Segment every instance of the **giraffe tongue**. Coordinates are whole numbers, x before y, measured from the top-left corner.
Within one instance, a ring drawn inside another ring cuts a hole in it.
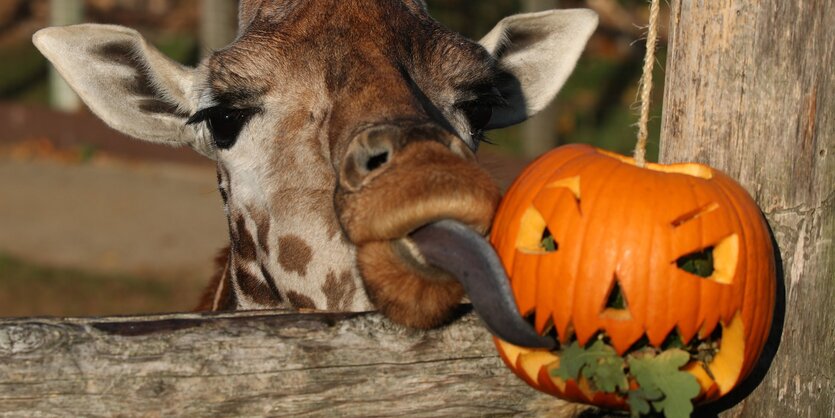
[[[459,222],[451,220],[442,220],[424,226],[412,233],[410,237],[426,262],[430,265],[448,272],[462,284],[476,311],[493,334],[514,345],[526,347],[553,348],[556,342],[551,339],[541,336],[518,314],[516,304],[503,267],[492,247],[481,235]]]

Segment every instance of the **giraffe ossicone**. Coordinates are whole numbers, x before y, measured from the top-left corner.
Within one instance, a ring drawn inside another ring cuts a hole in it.
[[[422,0],[338,0],[313,2],[290,0],[241,0],[238,37],[228,47],[216,51],[196,68],[187,68],[168,59],[133,30],[117,26],[89,24],[45,29],[35,34],[34,42],[96,115],[117,130],[143,140],[176,146],[188,146],[217,162],[218,184],[229,224],[231,247],[218,258],[224,262],[204,301],[203,308],[232,309],[299,308],[347,311],[379,310],[398,323],[427,329],[447,322],[467,291],[490,328],[501,333],[519,320],[508,289],[502,287],[501,269],[490,268],[492,252],[472,238],[486,235],[500,196],[498,188],[474,158],[484,131],[521,122],[545,107],[564,84],[597,24],[597,16],[589,10],[557,10],[507,17],[477,43],[443,27],[430,17]],[[470,265],[460,266],[444,242],[432,243],[438,237],[479,249],[485,256],[462,255]],[[501,336],[524,345],[536,344],[522,326],[518,334]],[[453,275],[491,275],[460,282]],[[434,233],[411,235],[422,228]]]

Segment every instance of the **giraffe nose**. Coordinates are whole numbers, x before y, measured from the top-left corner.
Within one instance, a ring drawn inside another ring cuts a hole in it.
[[[432,124],[425,124],[412,126],[380,125],[369,128],[363,131],[352,140],[344,157],[339,181],[342,187],[349,191],[357,191],[370,179],[385,171],[393,163],[399,151],[403,149],[408,143],[420,141],[432,141],[441,143],[450,148],[454,153],[466,158],[470,157],[463,142],[447,132]]]
[[[390,162],[398,146],[394,129],[387,126],[378,126],[366,130],[354,138],[349,146],[343,161],[340,181],[345,188],[352,191],[359,189],[365,179],[373,175],[373,173],[382,171]]]

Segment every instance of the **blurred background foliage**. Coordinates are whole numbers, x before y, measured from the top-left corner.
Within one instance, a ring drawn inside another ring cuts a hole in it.
[[[646,2],[641,0],[495,0],[478,2],[463,0],[428,0],[433,15],[445,25],[474,39],[478,39],[489,31],[502,17],[522,11],[544,9],[556,5],[561,8],[591,7],[601,15],[601,24],[572,76],[558,98],[556,105],[546,111],[546,121],[537,124],[538,136],[548,143],[526,152],[524,141],[531,136],[522,126],[492,133],[489,138],[498,145],[490,150],[531,158],[558,143],[587,143],[620,152],[629,152],[634,144],[636,114],[633,108],[643,55],[642,26],[646,20]],[[195,65],[201,57],[201,25],[234,25],[234,19],[215,20],[200,13],[202,6],[208,4],[216,10],[218,3],[236,3],[231,0],[51,0],[3,0],[0,4],[0,100],[45,105],[50,101],[47,79],[48,64],[31,44],[30,37],[35,29],[48,25],[51,7],[77,1],[83,8],[83,21],[127,25],[138,29],[155,45],[175,60],[188,65]],[[665,51],[658,52],[658,60],[653,113],[650,129],[650,158],[657,156]],[[667,32],[662,29],[662,44]]]

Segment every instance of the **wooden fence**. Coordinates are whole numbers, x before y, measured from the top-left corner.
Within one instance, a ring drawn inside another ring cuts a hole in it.
[[[33,319],[0,321],[0,416],[105,416],[359,416],[572,416],[584,409],[535,392],[509,372],[500,361],[489,334],[472,313],[447,327],[425,333],[398,327],[376,314],[348,314],[265,312],[215,315],[183,314],[142,317],[70,319]]]

